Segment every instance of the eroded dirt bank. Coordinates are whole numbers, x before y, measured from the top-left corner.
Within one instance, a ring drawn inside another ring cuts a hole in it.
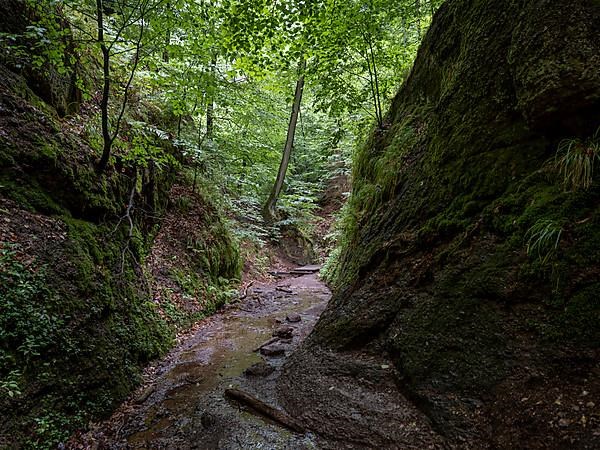
[[[72,439],[68,448],[122,449],[127,448],[168,449],[251,448],[313,448],[317,445],[315,435],[293,433],[280,426],[246,411],[237,404],[224,399],[225,388],[237,387],[275,406],[275,383],[286,356],[309,334],[331,295],[329,290],[314,273],[301,276],[291,276],[269,284],[258,284],[251,287],[245,300],[202,322],[180,340],[180,344],[161,361],[146,371],[144,385],[106,421],[95,425],[90,433]],[[282,336],[259,352],[254,350],[273,338],[274,331]]]

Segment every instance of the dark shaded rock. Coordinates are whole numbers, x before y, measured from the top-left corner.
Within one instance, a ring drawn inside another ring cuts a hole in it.
[[[296,313],[292,313],[286,316],[286,321],[292,323],[296,323],[301,321],[302,319],[300,315]]]
[[[262,361],[253,365],[244,371],[244,375],[249,376],[262,377],[270,375],[276,369],[266,362]]]
[[[204,412],[201,416],[200,420],[203,427],[209,429],[213,427],[217,422],[217,418],[212,414],[208,412]]]
[[[286,346],[281,343],[277,342],[263,347],[260,349],[260,353],[266,356],[281,356],[285,354]]]
[[[392,103],[384,129],[377,130],[355,159],[352,196],[342,251],[331,281],[338,288],[310,337],[285,365],[279,399],[297,415],[309,419],[319,433],[335,432],[333,409],[344,407],[344,397],[330,395],[315,380],[348,376],[336,364],[349,351],[389,357],[398,376],[397,389],[426,415],[451,444],[464,448],[554,447],[567,436],[574,447],[593,448],[600,445],[600,438],[587,429],[556,431],[551,408],[525,409],[521,400],[536,391],[542,397],[552,388],[582,392],[585,378],[578,376],[597,366],[597,359],[581,357],[600,345],[600,186],[597,175],[591,189],[565,193],[561,177],[551,164],[561,139],[590,139],[600,123],[600,39],[600,3],[595,0],[573,0],[566,9],[561,1],[451,0],[441,5],[421,46],[412,71]],[[532,227],[546,220],[560,225],[564,233],[547,265],[526,250]],[[382,420],[376,406],[364,401],[363,419],[347,430],[349,440],[375,436]],[[345,392],[367,389],[369,379],[359,369]],[[390,433],[393,444],[380,435],[378,446],[404,448],[405,440]],[[544,373],[544,379],[534,385],[526,384],[531,372]],[[513,422],[502,411],[526,411]],[[600,381],[596,375],[589,382],[600,393]],[[330,407],[323,407],[322,399],[329,395]]]
[[[278,328],[273,332],[273,337],[278,337],[286,339],[291,339],[294,333],[294,328],[290,326],[283,326]]]
[[[313,348],[311,352],[303,355],[302,362],[304,366],[288,371],[278,388],[286,410],[309,428],[328,438],[339,441],[339,446],[332,446],[327,448],[341,448],[363,449],[370,448],[393,449],[443,449],[443,438],[433,428],[427,417],[396,389],[396,381],[393,370],[382,369],[378,361],[359,354],[348,352],[337,356],[324,349]],[[297,390],[293,394],[289,389]]]
[[[295,225],[291,224],[281,226],[281,236],[279,240],[279,247],[282,253],[291,261],[300,265],[312,263],[316,258],[316,255],[313,246],[313,244],[309,237],[305,235],[303,231]]]
[[[575,2],[567,9],[555,7],[555,1],[545,0],[541,2],[529,2],[524,8],[515,27],[508,54],[508,58],[514,80],[518,106],[530,126],[552,134],[566,133],[571,134],[585,133],[591,134],[597,129],[600,112],[599,70],[587,70],[593,66],[600,67],[600,39],[589,39],[589,36],[598,35],[600,28],[594,15],[590,13],[592,2]],[[560,29],[567,30],[568,38],[561,32],[556,31]],[[546,25],[542,28],[538,27],[541,22]]]

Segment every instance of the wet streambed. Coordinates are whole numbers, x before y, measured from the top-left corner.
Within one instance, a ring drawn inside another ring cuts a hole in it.
[[[204,449],[215,448],[231,449],[236,448],[315,448],[314,436],[292,433],[225,400],[222,393],[228,387],[240,387],[276,407],[275,389],[278,372],[287,354],[307,336],[330,298],[330,292],[314,273],[254,287],[243,303],[203,321],[198,328],[165,358],[148,372],[146,382],[129,401],[122,405],[109,420],[97,426],[83,438],[92,448]],[[272,355],[265,356],[254,350],[273,337],[273,331],[287,328],[292,339],[279,339],[270,346],[276,348]],[[269,369],[244,374],[251,366]]]

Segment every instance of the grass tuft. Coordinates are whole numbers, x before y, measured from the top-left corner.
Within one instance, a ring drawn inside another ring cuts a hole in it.
[[[563,230],[563,228],[553,220],[549,219],[539,219],[527,232],[525,237],[528,237],[527,246],[527,252],[528,256],[537,258],[542,264],[546,264],[552,257],[558,249]]]
[[[591,139],[583,140],[577,138],[571,139],[564,139],[559,144],[555,159],[555,167],[563,178],[563,185],[566,190],[570,190],[589,189],[593,183],[594,167],[597,160],[600,160],[600,127]]]

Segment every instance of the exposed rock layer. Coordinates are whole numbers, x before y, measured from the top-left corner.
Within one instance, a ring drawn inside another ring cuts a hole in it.
[[[594,412],[579,408],[581,391],[600,396],[598,345],[600,341],[600,186],[597,180],[590,189],[566,193],[553,162],[561,139],[591,140],[600,123],[600,1],[576,0],[568,4],[555,0],[451,0],[440,8],[420,49],[413,70],[392,104],[384,130],[377,130],[355,161],[354,183],[342,254],[333,280],[338,289],[307,343],[294,355],[281,382],[280,398],[290,412],[321,433],[341,436],[376,446],[407,446],[401,433],[381,433],[380,406],[371,408],[372,414],[347,415],[348,424],[335,426],[336,415],[358,400],[348,390],[335,396],[329,390],[332,378],[353,379],[356,392],[370,385],[368,371],[360,368],[361,355],[376,355],[394,366],[397,393],[409,399],[431,419],[434,428],[453,444],[515,448],[559,447],[568,441],[583,448],[600,445],[597,421],[589,424]],[[557,246],[546,245],[541,253],[526,254],[527,244],[540,223],[562,231]],[[343,368],[350,352],[357,365],[350,373]],[[570,426],[559,425],[559,417],[566,418]]]

